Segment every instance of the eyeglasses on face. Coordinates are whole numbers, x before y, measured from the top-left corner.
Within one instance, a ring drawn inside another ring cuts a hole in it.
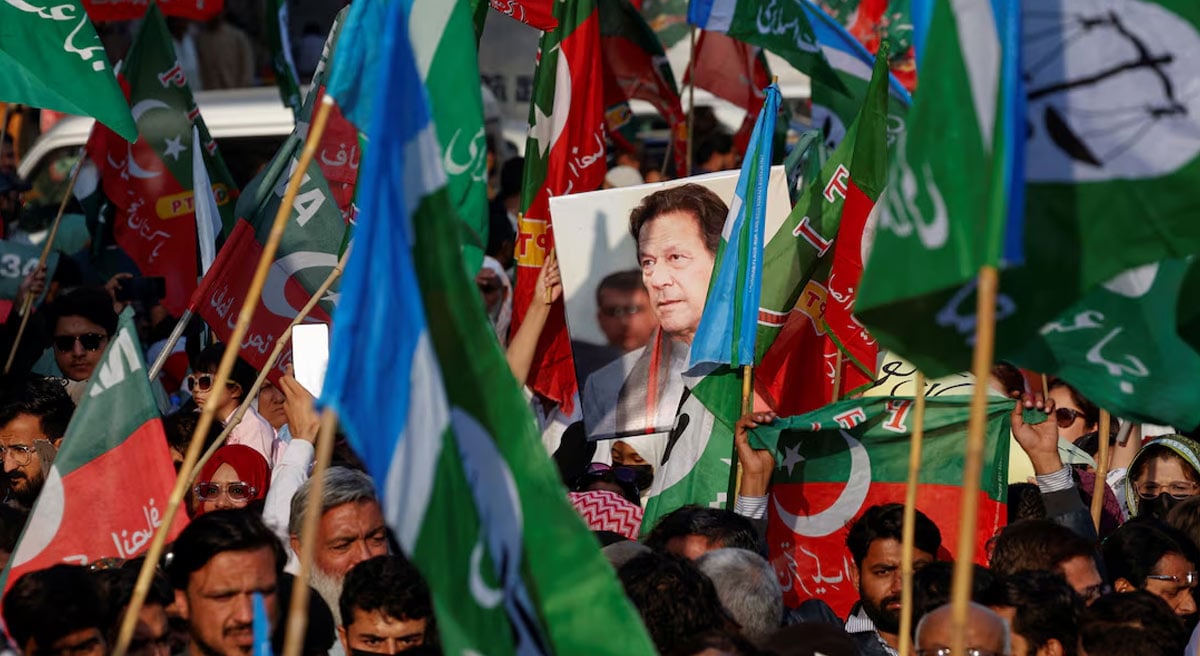
[[[18,467],[28,465],[36,451],[35,446],[18,444],[16,445],[0,445],[0,463],[11,457]]]
[[[1055,409],[1054,414],[1057,426],[1062,429],[1069,428],[1079,418],[1084,418],[1084,412],[1070,408],[1060,407]]]
[[[193,488],[194,496],[203,501],[210,501],[218,499],[223,492],[233,501],[247,501],[253,498],[258,491],[255,487],[245,482],[236,481],[225,484],[213,482],[201,482]]]
[[[189,375],[186,379],[188,390],[192,392],[198,391],[210,391],[215,380],[215,375],[206,373],[204,374],[195,374]],[[238,384],[232,381],[226,381],[226,389],[232,389]]]
[[[60,352],[69,352],[73,351],[76,344],[80,344],[85,351],[92,352],[100,350],[108,336],[100,333],[87,333],[78,336],[72,335],[56,335],[53,339],[53,343],[56,350]]]
[[[915,656],[955,656],[952,648],[938,648],[934,649],[919,649],[915,650]],[[973,648],[968,648],[964,652],[965,656],[1007,656],[1007,654],[988,650],[984,650]]]
[[[1183,499],[1196,495],[1200,490],[1200,485],[1189,481],[1174,481],[1164,484],[1152,481],[1148,481],[1135,484],[1136,493],[1143,499],[1151,500],[1158,498],[1161,494],[1165,493],[1177,499]]]
[[[1189,571],[1182,575],[1147,575],[1146,578],[1151,579],[1171,582],[1191,588],[1195,588],[1200,579],[1200,572],[1194,571]]]
[[[625,316],[632,316],[640,313],[645,310],[645,306],[636,304],[623,305],[604,307],[600,309],[601,314],[610,318],[619,318]]]

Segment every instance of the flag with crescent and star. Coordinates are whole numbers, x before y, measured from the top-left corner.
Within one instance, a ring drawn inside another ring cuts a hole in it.
[[[769,557],[790,608],[815,597],[824,600],[842,618],[860,597],[850,578],[851,555],[845,545],[849,524],[871,505],[904,502],[915,400],[910,397],[871,397],[842,401],[807,414],[780,419],[751,431],[750,445],[773,452],[777,466],[771,487],[767,534]],[[970,396],[927,398],[924,423],[923,457],[916,507],[940,528],[943,538],[942,560],[952,560],[953,535],[957,535]],[[1007,521],[1006,505],[1010,422],[1014,401],[992,396],[987,407],[988,421],[975,550],[977,562],[986,564],[986,544]]]
[[[155,4],[148,9],[118,76],[128,92],[130,108],[140,136],[131,144],[101,124],[96,126],[87,145],[87,158],[73,193],[81,199],[103,195],[112,207],[111,226],[115,242],[131,257],[143,276],[162,276],[166,282],[166,294],[162,304],[176,316],[185,309],[198,279],[198,250],[193,193],[193,149],[201,149],[226,237],[233,226],[234,205],[239,193],[213,139],[208,132],[177,57],[164,18]],[[93,198],[84,203],[89,206],[98,205]],[[193,127],[201,140],[194,142]]]
[[[516,253],[518,268],[514,297],[512,331],[517,332],[531,303],[546,302],[533,297],[537,275],[553,243],[549,211],[549,197],[599,189],[607,171],[599,18],[595,0],[565,0],[555,3],[554,11],[559,27],[542,35],[533,88],[521,199],[524,210],[518,226]],[[533,391],[561,405],[568,416],[574,408],[577,384],[562,299],[556,301],[541,335],[527,381]]]
[[[83,566],[107,558],[129,560],[142,554],[160,525],[176,476],[148,376],[131,308],[127,308],[86,386],[25,527],[5,568],[0,589],[5,590],[25,573],[63,563]],[[184,513],[178,513],[167,535],[172,541],[187,523]]]
[[[401,547],[430,584],[443,650],[456,654],[655,654],[643,625],[589,531],[566,498],[556,470],[541,443],[533,416],[506,362],[472,280],[463,275],[461,243],[432,111],[425,98],[407,27],[413,4],[397,0],[388,13],[373,114],[360,197],[361,209],[354,251],[347,265],[321,402],[334,408],[378,487],[384,514]]]
[[[10,1],[0,5],[0,100],[79,115],[92,116],[128,140],[136,140],[138,132],[108,60],[104,46],[78,0],[60,0],[49,6]]]
[[[335,107],[301,184],[249,330],[240,348],[240,356],[255,368],[262,368],[277,341],[300,310],[337,264],[351,233],[351,220],[356,211],[353,201],[361,159],[357,130]],[[259,175],[248,184],[237,205],[238,222],[190,301],[190,308],[205,320],[219,339],[224,340],[230,335],[253,278],[254,264],[260,258],[290,177],[298,163],[315,105],[323,92],[327,67],[320,65],[303,106],[297,128]],[[329,323],[339,298],[340,281],[335,281],[310,315],[310,321]],[[326,62],[337,44],[346,9],[337,15],[321,61]],[[272,380],[291,359],[289,345],[271,373]]]

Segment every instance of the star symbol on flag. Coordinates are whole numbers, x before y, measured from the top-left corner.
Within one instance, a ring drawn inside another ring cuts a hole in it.
[[[788,476],[792,476],[793,470],[795,465],[805,462],[806,458],[799,453],[802,444],[797,444],[793,447],[785,447],[785,457],[779,468],[782,469],[786,467],[788,471]]]
[[[183,146],[181,142],[182,138],[182,135],[178,135],[174,138],[165,138],[166,148],[164,152],[164,157],[169,156],[173,157],[175,161],[178,161],[179,155],[187,149],[187,146]]]
[[[530,128],[529,134],[531,138],[537,141],[537,146],[540,158],[544,158],[549,147],[550,148],[553,131],[553,114],[546,114],[542,112],[541,107],[534,103],[534,109],[535,119],[533,124]]]

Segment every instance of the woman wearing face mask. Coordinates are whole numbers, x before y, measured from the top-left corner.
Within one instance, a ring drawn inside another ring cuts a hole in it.
[[[1125,483],[1126,501],[1130,517],[1151,516],[1165,521],[1168,512],[1177,502],[1200,493],[1200,443],[1180,435],[1165,435],[1148,442],[1137,454],[1130,465]]]

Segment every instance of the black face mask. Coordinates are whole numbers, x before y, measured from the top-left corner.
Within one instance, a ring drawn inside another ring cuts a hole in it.
[[[1168,513],[1182,499],[1178,499],[1162,491],[1157,497],[1151,499],[1139,498],[1138,517],[1152,517],[1160,520],[1165,521]]]
[[[646,464],[642,465],[625,465],[622,467],[635,471],[634,485],[641,491],[648,490],[653,482],[654,472],[652,465]]]

